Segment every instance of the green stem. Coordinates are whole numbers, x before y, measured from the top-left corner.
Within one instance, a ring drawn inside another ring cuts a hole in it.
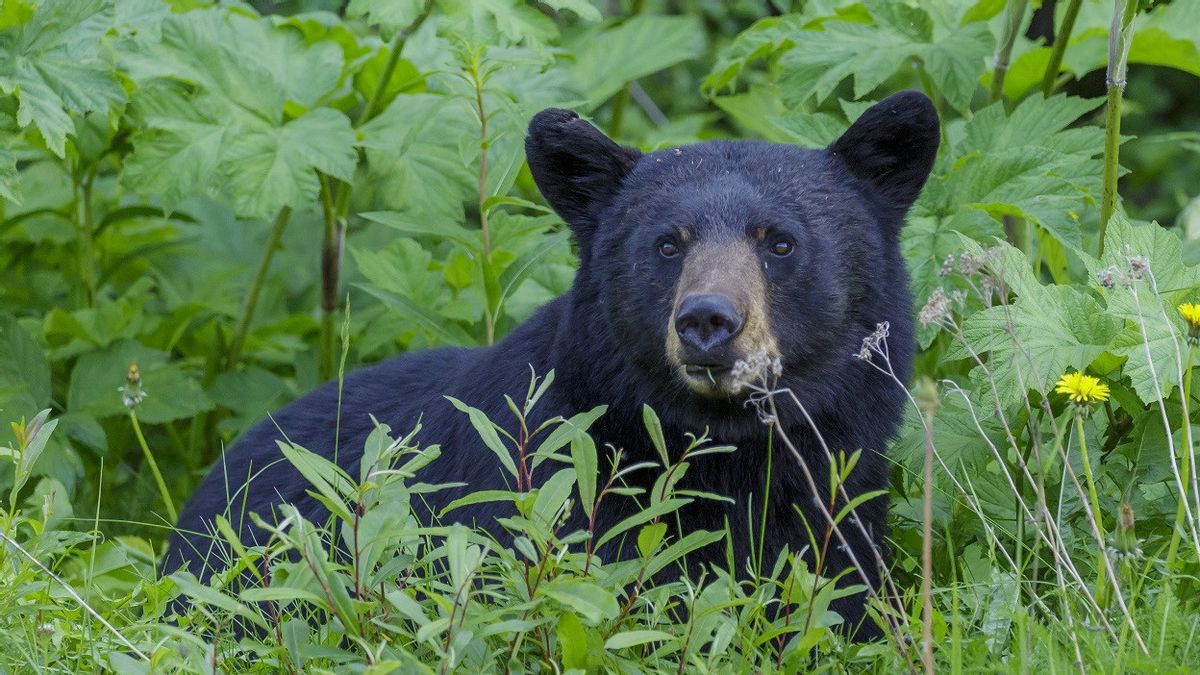
[[[1107,72],[1106,76],[1107,94],[1103,183],[1100,218],[1098,251],[1103,256],[1107,226],[1114,212],[1118,191],[1120,128],[1120,113],[1126,81],[1128,52],[1132,37],[1132,22],[1137,12],[1138,0],[1115,0],[1113,28],[1110,28]]]
[[[1184,376],[1184,390],[1181,403],[1183,423],[1182,433],[1183,437],[1182,457],[1180,461],[1180,476],[1182,487],[1173,529],[1166,560],[1166,567],[1169,572],[1174,570],[1185,525],[1186,504],[1189,497],[1192,445],[1190,422],[1190,395],[1195,348],[1189,345],[1186,366]]]
[[[1057,85],[1058,75],[1071,34],[1081,6],[1081,0],[1070,0],[1065,11],[1062,22],[1055,34],[1051,55],[1043,79],[1042,87],[1044,97],[1049,99]]]
[[[484,105],[483,94],[485,83],[478,58],[473,58],[469,78],[474,90],[474,101],[480,130],[479,143],[480,153],[478,175],[478,203],[482,242],[482,254],[480,258],[481,273],[483,281],[485,326],[487,345],[494,344],[497,307],[494,302],[489,287],[489,278],[492,274],[491,245],[488,211],[486,207],[489,139],[488,134],[488,117]]]
[[[1001,43],[994,59],[994,70],[990,93],[990,102],[996,102],[1002,98],[1004,81],[1010,64],[1011,54],[1025,14],[1028,0],[1008,0],[1005,31]]]
[[[77,206],[79,214],[79,229],[80,233],[79,248],[79,256],[80,274],[84,283],[86,295],[85,306],[90,307],[94,305],[97,293],[97,275],[95,267],[95,231],[93,219],[93,186],[96,173],[96,169],[94,165],[88,168],[85,175],[79,185],[77,197]]]
[[[318,372],[321,381],[330,379],[335,371],[337,355],[336,314],[339,291],[341,254],[346,232],[352,185],[338,181],[331,182],[322,175],[322,196],[324,207],[324,231],[321,256],[322,281],[321,296],[320,353]],[[431,14],[436,0],[426,0],[421,10],[411,23],[395,35],[391,43],[388,58],[381,73],[377,86],[353,125],[358,128],[373,119],[382,109],[388,86],[398,64],[407,39],[421,27]]]
[[[229,345],[225,364],[226,370],[233,370],[239,362],[247,333],[253,317],[259,297],[274,255],[279,246],[282,235],[289,220],[291,211],[290,207],[285,206],[280,209],[275,218],[257,269],[249,290],[244,300],[241,312]]]
[[[131,408],[129,414],[135,434],[148,464],[151,470],[171,522],[175,524],[178,520],[178,516],[168,489],[155,459],[149,448],[142,431],[135,410]]]
[[[623,125],[624,114],[631,98],[629,83],[626,83],[612,99],[611,108],[611,115],[609,127],[609,136],[616,137],[620,135]],[[644,5],[644,0],[633,0],[629,14],[630,19],[642,12]]]
[[[1089,501],[1099,536],[1099,550],[1097,568],[1096,595],[1098,603],[1103,607],[1106,587],[1106,576],[1105,531],[1087,449],[1086,437],[1084,431],[1082,412],[1077,412],[1075,416],[1076,420],[1076,433],[1078,437],[1083,468],[1088,493]]]

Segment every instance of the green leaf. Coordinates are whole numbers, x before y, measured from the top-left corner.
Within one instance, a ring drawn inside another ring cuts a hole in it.
[[[355,286],[365,291],[414,321],[422,328],[445,344],[460,346],[471,346],[475,345],[475,340],[456,324],[421,306],[404,297],[364,284],[356,284]]]
[[[510,0],[441,0],[441,5],[446,16],[448,30],[453,34],[481,44],[495,43],[497,34],[514,44],[524,43],[538,45],[555,38],[558,32],[553,21],[535,8],[523,2],[514,2]]]
[[[615,650],[655,642],[673,641],[678,638],[666,632],[655,630],[633,630],[615,634],[605,642],[605,649]]]
[[[50,150],[60,157],[65,156],[65,139],[75,131],[71,115],[95,111],[104,112],[125,101],[125,93],[113,73],[102,39],[114,22],[113,2],[107,0],[45,0],[27,23],[16,24],[0,31],[0,92],[15,95],[18,101],[17,120],[21,128],[36,125]]]
[[[944,36],[935,35],[933,20],[923,8],[880,0],[869,0],[863,3],[873,21],[869,24],[842,20],[825,20],[818,30],[801,30],[789,36],[792,46],[780,59],[781,74],[779,82],[786,105],[799,106],[812,97],[824,101],[841,81],[852,77],[854,98],[866,96],[912,58],[921,61],[931,78],[954,108],[963,109],[968,105],[994,47],[994,40],[982,22],[957,26]]]
[[[699,19],[689,16],[659,16],[646,14],[633,17],[615,27],[595,33],[585,34],[577,45],[576,60],[571,72],[572,78],[588,100],[590,107],[595,108],[616,93],[628,82],[650,75],[682,62],[700,57],[704,49],[705,35]],[[636,60],[626,57],[636,53]]]
[[[347,17],[356,18],[365,18],[369,23],[381,26],[390,31],[406,28],[415,21],[426,3],[425,0],[351,0],[345,9]]]
[[[670,461],[664,436],[661,423],[657,415],[649,405],[643,405],[643,422],[649,434],[651,441],[661,458],[663,467],[670,466]]]
[[[613,591],[591,582],[560,577],[539,588],[538,593],[556,601],[570,611],[577,613],[584,622],[594,626],[603,620],[615,618],[620,609]]]
[[[361,146],[367,151],[368,167],[365,194],[386,207],[409,214],[415,222],[426,220],[441,223],[459,223],[463,217],[463,201],[478,197],[478,175],[459,158],[458,138],[479,137],[478,123],[471,118],[469,109],[458,100],[430,94],[398,95],[385,110],[361,128]]]
[[[467,414],[473,426],[487,448],[493,452],[507,471],[515,478],[518,474],[517,467],[510,451],[500,438],[494,425],[483,411],[470,406],[451,396],[446,396],[447,400],[459,410]]]
[[[280,127],[262,125],[257,128],[246,129],[226,155],[230,180],[233,186],[236,209],[243,215],[263,217],[272,216],[284,206],[303,208],[315,203],[319,189],[316,170],[344,181],[351,181],[358,158],[354,149],[355,134],[344,114],[328,108],[319,108]]]
[[[1150,403],[1169,395],[1181,376],[1183,356],[1188,348],[1184,341],[1186,329],[1176,309],[1178,303],[1195,301],[1200,282],[1200,269],[1185,265],[1182,258],[1182,243],[1176,234],[1153,223],[1134,224],[1118,212],[1108,224],[1104,258],[1099,260],[1084,253],[1079,254],[1091,274],[1093,287],[1104,297],[1107,314],[1125,321],[1124,329],[1112,344],[1112,353],[1128,358],[1122,373],[1130,378],[1134,390],[1142,401]],[[1141,280],[1129,280],[1130,259],[1136,255],[1148,260],[1150,274]],[[1113,288],[1103,288],[1096,277],[1103,270],[1111,270],[1115,277]]]
[[[1001,242],[994,248],[992,269],[1017,295],[1016,300],[1007,305],[998,305],[973,314],[964,321],[963,330],[966,340],[977,353],[990,355],[990,374],[1003,404],[1014,403],[1024,398],[1031,388],[1049,394],[1054,383],[1069,369],[1081,370],[1108,349],[1119,329],[1117,321],[1104,311],[1094,298],[1072,287],[1039,284],[1033,277],[1028,262],[1021,252]],[[964,346],[956,343],[949,351],[948,358],[970,358]],[[972,374],[977,380],[985,377],[982,367],[976,367]]]
[[[178,364],[168,362],[163,352],[145,347],[133,340],[126,339],[115,342],[106,348],[87,353],[80,357],[72,370],[67,398],[69,411],[101,417],[126,414],[119,388],[125,384],[129,367],[134,361],[138,364],[146,397],[137,410],[139,418],[143,423],[156,424],[193,417],[202,412],[212,409],[213,404],[201,387],[199,381],[190,375]]]
[[[355,492],[354,484],[348,475],[334,463],[300,446],[280,440],[277,444],[282,454],[302,475],[309,484],[324,498],[323,503],[336,516],[346,523],[353,522],[353,517],[349,510],[347,503]]]
[[[8,419],[15,420],[25,417],[30,418],[50,403],[51,393],[51,371],[43,350],[36,340],[19,324],[15,318],[6,314],[0,314],[0,408]]]
[[[598,477],[598,465],[596,445],[590,435],[580,432],[571,439],[571,455],[577,481],[580,503],[585,514],[591,519],[595,505]]]

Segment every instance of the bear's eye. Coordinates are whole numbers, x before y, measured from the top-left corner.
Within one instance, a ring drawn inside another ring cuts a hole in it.
[[[665,258],[675,258],[679,253],[679,248],[677,244],[669,240],[665,240],[658,243],[658,251],[661,256]]]
[[[794,248],[793,243],[785,239],[780,239],[771,244],[770,251],[775,255],[781,257],[785,257],[791,254]]]

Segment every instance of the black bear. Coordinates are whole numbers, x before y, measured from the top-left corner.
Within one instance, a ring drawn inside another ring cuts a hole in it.
[[[756,355],[777,366],[775,387],[793,392],[808,417],[788,398],[780,399],[778,422],[812,469],[819,491],[828,489],[829,462],[820,440],[832,451],[864,451],[845,488],[850,496],[888,487],[889,465],[884,453],[901,420],[906,394],[874,366],[857,358],[864,338],[888,321],[891,367],[902,380],[909,376],[913,354],[913,309],[898,240],[905,215],[929,175],[939,142],[939,119],[926,96],[906,91],[872,106],[825,151],[754,141],[716,141],[646,153],[620,146],[572,112],[550,108],[532,118],[526,142],[529,167],[540,191],[577,237],[580,265],[573,287],[491,348],[445,348],[404,355],[357,371],[345,378],[337,462],[349,470],[357,465],[374,416],[394,429],[409,429],[422,418],[421,443],[440,443],[444,454],[421,475],[427,482],[460,481],[469,486],[431,495],[436,510],[470,490],[506,488],[506,474],[468,421],[445,397],[459,398],[500,422],[512,420],[502,396],[522,400],[531,372],[556,371],[557,380],[535,410],[545,419],[607,405],[609,411],[591,427],[597,441],[622,448],[630,459],[657,458],[643,424],[643,403],[657,411],[669,440],[707,429],[715,442],[737,446],[736,452],[697,458],[686,477],[686,487],[729,496],[735,503],[697,500],[679,514],[683,530],[731,528],[737,566],[745,566],[750,522],[758,522],[765,486],[768,428],[747,401],[747,390],[734,365]],[[338,406],[337,384],[330,382],[247,431],[206,479],[185,509],[165,560],[166,570],[185,566],[202,579],[220,561],[210,535],[213,517],[226,511],[236,477],[256,475],[242,510],[266,515],[284,501],[318,522],[326,515],[299,473],[281,458],[276,442],[281,428],[291,441],[332,458]],[[817,533],[827,523],[794,457],[780,452],[772,469],[764,547],[768,562],[784,547],[801,552],[810,540],[796,506]],[[879,580],[876,551],[885,549],[887,501],[877,497],[856,508],[863,527],[842,527],[849,546],[831,546],[826,573],[837,573],[858,559],[872,585]],[[452,512],[504,538],[494,518],[511,514],[495,504],[482,504]],[[851,627],[863,621],[865,596],[858,593],[833,605]],[[692,554],[689,565],[725,562],[725,547],[720,543]],[[256,529],[245,518],[240,536],[254,542]],[[857,637],[875,636],[879,629],[867,620]],[[845,583],[861,583],[863,574],[848,574]],[[628,514],[607,512],[613,523]]]

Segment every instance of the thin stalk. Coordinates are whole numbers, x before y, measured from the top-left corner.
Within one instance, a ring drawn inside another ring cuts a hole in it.
[[[626,83],[612,99],[611,108],[611,115],[609,127],[609,136],[616,137],[620,135],[623,124],[624,114],[631,98],[630,83]],[[642,12],[644,5],[644,0],[633,0],[629,14],[630,19]]]
[[[322,273],[319,376],[322,381],[332,378],[336,366],[337,352],[336,315],[339,292],[342,251],[346,232],[352,184],[332,181],[321,175],[325,225],[322,243],[321,262]],[[409,25],[397,32],[392,41],[388,58],[381,73],[377,88],[372,94],[354,124],[356,129],[373,119],[381,110],[388,85],[394,74],[407,39],[422,26],[432,12],[435,0],[426,0],[421,10]]]
[[[133,429],[146,460],[151,470],[171,522],[174,523],[178,521],[178,516],[171,496],[155,459],[147,444],[140,426],[135,409],[129,408],[129,414]]]
[[[1181,403],[1183,422],[1183,448],[1180,470],[1182,490],[1179,501],[1173,529],[1166,560],[1166,569],[1171,572],[1175,566],[1181,541],[1181,533],[1185,526],[1185,507],[1188,498],[1189,482],[1191,467],[1192,444],[1189,406],[1193,364],[1196,346],[1189,346],[1184,377],[1184,390]]]
[[[488,288],[488,279],[491,268],[491,248],[490,231],[486,201],[488,197],[486,184],[488,169],[488,118],[483,101],[484,77],[479,67],[478,58],[473,58],[469,75],[469,80],[474,90],[474,103],[480,130],[479,142],[480,154],[478,174],[478,203],[482,242],[482,250],[480,266],[484,290],[484,315],[487,345],[493,344],[495,339],[495,326],[497,318]]]
[[[93,210],[93,187],[97,168],[93,165],[86,170],[86,174],[79,183],[77,190],[78,223],[79,231],[79,266],[86,293],[85,306],[90,307],[94,305],[97,293],[97,275],[95,265],[95,234]]]
[[[1064,55],[1081,5],[1081,0],[1070,0],[1065,11],[1062,22],[1055,34],[1051,55],[1043,79],[1042,89],[1045,98],[1049,98],[1057,86],[1059,73]]]
[[[937,390],[932,381],[926,378],[920,386],[921,390],[920,399],[926,421],[924,425],[925,441],[924,476],[922,518],[922,552],[921,556],[922,572],[921,588],[922,606],[922,659],[926,674],[935,673],[933,653],[932,563],[933,475],[933,461],[935,450],[933,431],[934,416],[938,405]]]
[[[254,314],[258,300],[273,258],[290,217],[291,207],[285,206],[280,209],[275,218],[252,283],[244,300],[241,312],[229,345],[225,365],[226,371],[236,368],[240,359],[246,336]]]
[[[1026,11],[1028,0],[1010,0],[1007,4],[1006,25],[1002,41],[994,58],[994,70],[989,99],[993,103],[1000,100],[1003,95],[1003,86],[1010,64],[1012,51]]]
[[[1107,98],[1104,155],[1104,166],[1098,246],[1099,254],[1103,256],[1107,226],[1115,209],[1118,185],[1121,105],[1126,84],[1128,54],[1133,35],[1132,24],[1138,8],[1138,0],[1115,0],[1114,14],[1109,36],[1108,63],[1106,74]]]
[[[1076,433],[1079,443],[1083,471],[1088,492],[1089,501],[1095,520],[1095,525],[1099,533],[1099,539],[1101,543],[1099,547],[1096,589],[1097,602],[1103,607],[1106,603],[1105,598],[1107,594],[1105,588],[1107,560],[1103,544],[1105,537],[1102,514],[1099,507],[1099,503],[1089,459],[1083,423],[1083,412],[1076,412],[1075,416],[1076,426]]]

